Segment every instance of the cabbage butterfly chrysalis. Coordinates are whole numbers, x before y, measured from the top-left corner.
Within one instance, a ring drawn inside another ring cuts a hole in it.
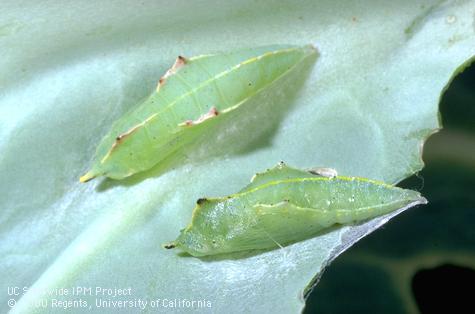
[[[271,46],[220,54],[200,56],[188,59],[179,56],[173,65],[159,81],[156,91],[134,110],[125,115],[113,124],[112,129],[102,140],[98,146],[92,167],[79,181],[86,182],[98,176],[105,176],[115,179],[121,179],[141,171],[149,169],[180,148],[196,139],[204,129],[211,127],[221,116],[238,108],[247,100],[305,60],[317,55],[316,48],[310,45],[301,47],[293,46]]]
[[[426,203],[425,199],[418,192],[397,187],[365,178],[333,176],[334,172],[326,168],[324,172],[331,174],[327,176],[315,175],[315,169],[310,172],[294,169],[281,163],[274,168],[254,176],[250,184],[236,194],[220,198],[199,199],[192,215],[191,223],[183,230],[175,241],[165,246],[167,249],[177,247],[194,256],[203,256],[249,250],[271,248],[310,238],[319,232],[336,224],[349,224],[366,220],[385,214],[405,206]]]

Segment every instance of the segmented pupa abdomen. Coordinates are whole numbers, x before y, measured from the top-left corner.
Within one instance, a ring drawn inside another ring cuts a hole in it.
[[[298,47],[292,46],[273,46],[222,54],[203,56],[187,59],[179,57],[172,68],[161,78],[156,91],[140,105],[117,121],[98,147],[93,167],[80,181],[86,181],[96,176],[103,175],[116,179],[120,179],[141,171],[147,170],[178,149],[200,135],[201,128],[206,125],[211,126],[219,117],[237,108],[250,97],[269,85],[305,59],[316,55],[316,50],[311,46]]]
[[[362,221],[382,215],[411,204],[424,203],[425,199],[417,192],[396,187],[380,182],[363,178],[349,177],[326,177],[315,175],[279,164],[276,168],[255,176],[252,183],[238,193],[222,198],[199,200],[194,210],[192,220],[189,226],[181,231],[180,235],[172,245],[178,247],[194,256],[210,255],[247,250],[272,248],[312,237],[335,224],[347,224]]]

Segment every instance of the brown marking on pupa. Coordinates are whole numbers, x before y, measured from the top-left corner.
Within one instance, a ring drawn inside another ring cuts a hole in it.
[[[199,198],[196,203],[199,205],[205,204],[204,203],[208,200],[206,198]]]
[[[139,128],[143,126],[143,123],[140,123],[131,128],[127,131],[124,133],[123,133],[116,137],[116,143],[118,144],[122,141],[127,137],[139,129]]]
[[[172,242],[173,243],[169,243],[162,246],[166,249],[172,249],[176,247],[176,244]]]
[[[144,123],[140,123],[131,128],[127,131],[126,132],[121,134],[116,137],[114,142],[108,152],[102,160],[101,162],[103,163],[111,154],[118,146],[120,144],[130,135],[136,131],[141,127],[145,124]]]
[[[179,124],[179,126],[186,126],[184,127],[193,126],[202,123],[207,120],[212,118],[218,116],[219,114],[218,110],[214,107],[212,107],[207,113],[202,115],[196,120],[187,120],[184,122]]]
[[[159,90],[160,86],[164,84],[166,81],[166,79],[176,73],[178,69],[182,68],[186,63],[188,61],[182,56],[178,56],[173,65],[170,69],[166,71],[166,72],[159,80],[159,82],[157,86],[157,91]]]
[[[309,172],[309,173],[325,177],[332,178],[336,177],[338,174],[336,170],[332,168],[314,168],[307,171]]]

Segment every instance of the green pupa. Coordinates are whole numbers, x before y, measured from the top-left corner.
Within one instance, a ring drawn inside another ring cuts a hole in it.
[[[256,174],[249,185],[237,193],[226,197],[199,199],[193,211],[191,222],[180,234],[174,242],[167,244],[165,248],[178,248],[194,256],[202,256],[260,249],[267,249],[307,239],[336,224],[351,224],[367,220],[407,206],[426,203],[426,199],[415,191],[400,188],[381,182],[364,178],[338,176],[334,170],[326,168],[322,170],[304,171],[292,168],[282,163],[263,173]]]
[[[224,115],[238,108],[249,99],[281,77],[305,60],[317,57],[316,48],[310,45],[304,46],[284,46],[280,45],[263,47],[219,54],[198,56],[189,59],[179,56],[173,65],[159,81],[157,88],[145,101],[114,123],[111,130],[98,145],[91,169],[79,179],[83,183],[99,176],[104,176],[114,179],[121,179],[149,169],[185,145],[193,141],[206,129],[210,127]]]

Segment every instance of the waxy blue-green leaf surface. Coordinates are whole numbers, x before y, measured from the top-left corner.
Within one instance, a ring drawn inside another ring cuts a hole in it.
[[[475,1],[364,1],[308,1],[191,1],[102,1],[98,2],[76,1],[3,1],[0,5],[0,224],[1,281],[0,312],[8,311],[8,299],[15,299],[14,311],[22,313],[62,311],[35,307],[39,297],[34,291],[77,286],[133,289],[129,299],[178,299],[209,300],[213,306],[198,311],[219,313],[256,312],[295,313],[304,308],[303,290],[328,262],[355,241],[387,221],[389,217],[373,220],[361,226],[336,229],[320,237],[256,255],[244,255],[237,259],[200,259],[187,257],[162,249],[161,244],[177,236],[180,228],[188,222],[196,199],[205,196],[224,196],[246,185],[251,175],[282,160],[300,168],[320,166],[336,168],[341,175],[360,176],[395,183],[422,168],[421,153],[423,139],[439,128],[437,104],[442,91],[459,68],[475,54]],[[231,119],[221,129],[154,170],[122,182],[100,181],[82,186],[76,179],[88,168],[97,142],[110,128],[112,123],[154,89],[159,78],[179,54],[187,56],[270,44],[314,44],[321,54],[313,68],[289,78],[284,86],[269,91],[254,100],[255,108]],[[31,287],[29,292],[12,297],[6,294],[8,286]],[[84,297],[96,312],[114,312],[111,308],[95,309],[94,296]],[[189,308],[173,308],[177,312],[190,312]]]

